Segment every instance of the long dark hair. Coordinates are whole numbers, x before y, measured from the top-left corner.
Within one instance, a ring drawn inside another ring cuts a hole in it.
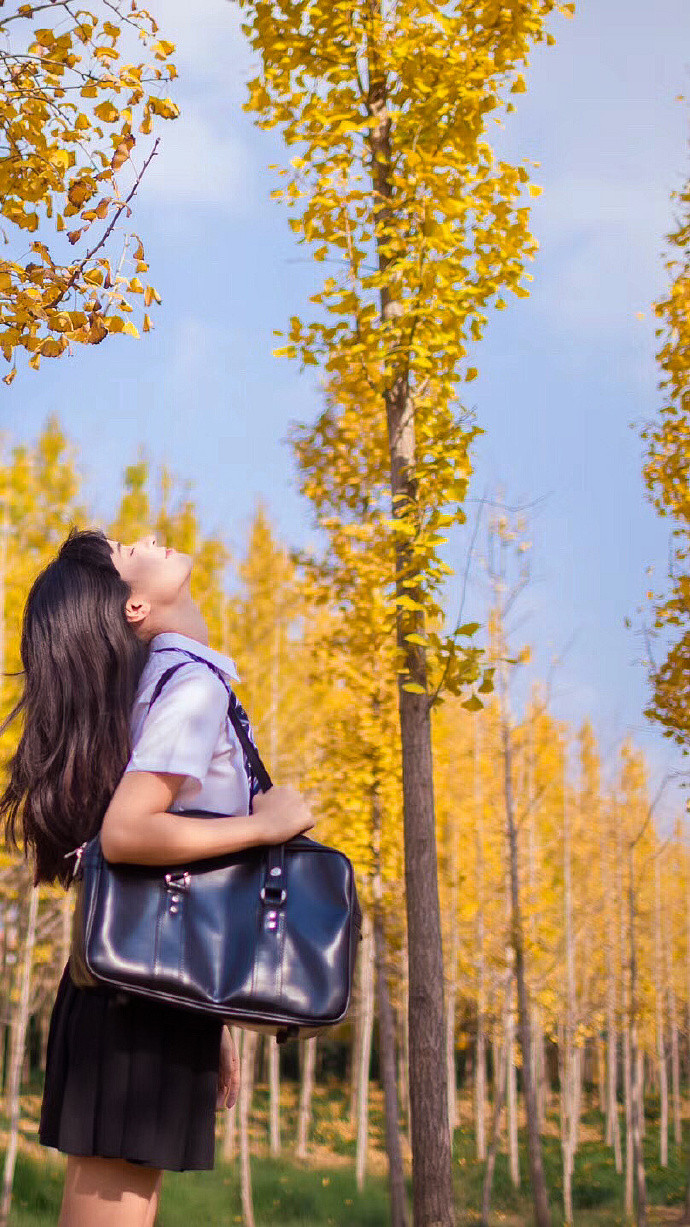
[[[25,721],[17,750],[9,762],[10,780],[0,799],[0,822],[4,820],[6,846],[17,849],[20,818],[25,859],[32,850],[34,859],[34,882],[69,884],[75,860],[64,855],[98,832],[108,804],[131,753],[130,715],[137,685],[148,654],[148,646],[138,639],[125,617],[125,602],[132,592],[113,564],[110,547],[103,531],[71,528],[57,555],[35,578],[24,608],[21,641],[24,687],[20,700],[0,728],[0,735],[21,711]]]

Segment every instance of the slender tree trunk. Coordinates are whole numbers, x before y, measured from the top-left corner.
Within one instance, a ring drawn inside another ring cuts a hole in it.
[[[272,1156],[278,1156],[281,1152],[280,1121],[280,1050],[275,1037],[271,1035],[268,1039],[269,1082],[269,1136],[270,1152]]]
[[[363,1190],[367,1153],[369,1114],[369,1077],[374,1011],[374,953],[372,924],[369,915],[365,914],[363,923],[361,960],[363,965],[362,988],[363,1020],[361,1047],[358,1056],[360,1067],[358,1077],[358,1097],[356,1151],[355,1161],[357,1188]]]
[[[620,1127],[617,1096],[618,1068],[618,1044],[616,1022],[616,1004],[615,947],[612,909],[609,909],[609,921],[607,927],[607,1093],[607,1120],[606,1137],[607,1143],[613,1145],[615,1170],[619,1174],[622,1170],[622,1161]]]
[[[243,1036],[239,1106],[240,1162],[240,1185],[243,1222],[244,1227],[255,1227],[252,1192],[250,1157],[249,1122],[254,1083],[254,1064],[257,1039],[257,1032],[246,1030]]]
[[[654,969],[655,991],[656,1048],[660,1104],[660,1163],[663,1168],[668,1166],[668,1085],[664,1019],[662,963],[661,902],[660,867],[658,854],[655,858],[655,898],[654,921]]]
[[[563,1039],[564,1047],[563,1052],[561,1086],[564,1220],[566,1224],[572,1224],[573,1219],[572,1198],[572,1180],[574,1161],[574,1088],[575,1074],[574,1063],[575,983],[574,952],[572,914],[572,870],[571,847],[570,808],[567,796],[567,785],[564,779],[563,809],[564,815],[564,896],[565,918],[566,982],[566,1015]]]
[[[229,1164],[234,1162],[236,1150],[237,1116],[238,1106],[237,1102],[225,1112],[225,1117],[222,1144],[222,1155],[223,1161]],[[237,1051],[241,1070],[242,1068],[242,1042],[245,1032],[234,1025],[231,1029],[231,1035]]]
[[[646,1067],[645,1054],[642,1046],[638,1044],[637,1049],[637,1083],[639,1090],[639,1124],[640,1138],[644,1140],[646,1129],[645,1105],[646,1083]]]
[[[628,881],[630,992],[630,1055],[633,1074],[632,1095],[633,1164],[634,1168],[636,1201],[636,1219],[637,1227],[645,1227],[647,1220],[647,1206],[646,1185],[642,1144],[643,1092],[641,1077],[642,1071],[638,1055],[637,1020],[637,966],[635,940],[635,894],[633,850],[630,846],[628,859],[629,875]]]
[[[603,1033],[598,1030],[595,1039],[595,1052],[597,1083],[597,1094],[598,1108],[604,1120],[606,1116],[606,1087],[605,1056],[605,1043]]]
[[[493,1080],[494,1092],[490,1128],[490,1139],[483,1181],[480,1227],[489,1227],[490,1206],[496,1157],[500,1140],[500,1122],[507,1089],[508,1064],[506,1041],[493,1065]],[[506,977],[505,996],[503,1010],[503,1026],[504,1036],[507,1035],[508,1024],[507,1019],[511,1008],[510,1001],[512,994],[512,973],[509,969]]]
[[[362,961],[361,953],[357,960],[355,976],[355,990],[352,1014],[353,1020],[353,1031],[350,1052],[350,1092],[349,1115],[351,1128],[355,1130],[357,1114],[359,1062],[358,1057],[361,1045],[362,1020],[363,1016],[362,1001]]]
[[[309,1128],[311,1119],[311,1108],[313,1095],[317,1037],[315,1036],[303,1041],[303,1060],[298,1115],[298,1132],[296,1154],[298,1158],[303,1159],[307,1158],[307,1149]]]
[[[512,1184],[516,1189],[520,1187],[517,1105],[517,1073],[515,1061],[515,1014],[513,1001],[507,1019],[506,1044],[508,1061],[507,1072],[508,1130],[509,1167]]]
[[[12,1029],[12,1049],[7,1104],[9,1120],[9,1134],[5,1156],[2,1192],[0,1203],[0,1227],[7,1227],[11,1205],[14,1174],[18,1142],[20,1107],[21,1077],[29,1015],[31,976],[36,930],[36,925],[39,897],[39,888],[32,888],[29,901],[28,919],[24,947],[19,1000],[16,1009]]]
[[[624,1036],[624,1104],[626,1128],[625,1185],[625,1196],[624,1203],[626,1216],[632,1217],[634,1210],[634,1162],[633,1139],[633,1112],[632,1067],[630,1045],[630,1034],[629,1023],[626,1015],[626,1024]]]
[[[407,933],[404,929],[401,953],[401,972],[400,1035],[400,1062],[399,1081],[402,1105],[404,1114],[408,1144],[411,1151],[412,1139],[409,1072],[410,1057],[409,1038],[409,1014],[408,1009],[409,987]]]
[[[451,1147],[457,1122],[457,1098],[455,1048],[455,1016],[457,989],[457,974],[459,951],[458,928],[456,920],[456,900],[458,871],[457,856],[457,834],[450,823],[450,878],[451,918],[449,938],[446,1008],[446,1032],[445,1036],[446,1058],[446,1076],[448,1095],[448,1122]]]
[[[513,754],[504,666],[502,666],[500,694],[503,758],[503,778],[510,881],[510,928],[517,993],[519,1038],[522,1061],[523,1086],[526,1110],[529,1168],[534,1214],[537,1227],[550,1227],[551,1219],[543,1167],[540,1135],[538,1129],[536,1101],[531,1061],[532,1053],[529,1006],[525,964],[523,923],[520,896],[520,878],[517,831],[513,793]]]
[[[372,911],[372,928],[375,993],[379,1025],[379,1063],[384,1095],[385,1142],[388,1161],[391,1227],[407,1227],[408,1215],[400,1136],[396,1064],[395,1024],[389,993],[387,974],[388,970],[387,947],[383,906],[383,888],[381,851],[382,829],[382,806],[377,784],[372,793],[372,850],[374,871],[372,881],[373,906]],[[375,701],[373,714],[376,720],[379,713],[379,703]]]
[[[406,671],[397,675],[401,736],[406,900],[409,960],[410,1095],[412,1123],[412,1160],[415,1227],[454,1227],[453,1190],[444,1047],[444,987],[435,823],[430,713],[425,647],[406,638],[412,631],[420,635],[425,631],[422,584],[409,580],[417,568],[409,538],[398,535],[395,546],[396,596],[418,603],[412,610],[397,607],[397,642]],[[391,513],[394,520],[407,517],[409,507],[417,505],[415,413],[414,400],[407,373],[400,372],[385,393],[391,484]],[[369,109],[374,121],[369,134],[374,188],[382,205],[377,232],[379,268],[384,272],[391,258],[385,247],[387,236],[386,204],[392,197],[394,159],[391,145],[388,90],[385,73],[374,54],[368,56]],[[387,286],[380,291],[381,320],[386,323],[396,315],[399,307]],[[419,694],[403,689],[410,681],[419,688]]]
[[[386,975],[386,941],[380,901],[374,905],[373,926],[376,969],[376,993],[378,1012],[381,1077],[383,1085],[386,1151],[388,1156],[391,1227],[407,1227],[408,1220],[407,1204],[399,1127],[396,1071],[395,1031]]]
[[[477,873],[476,954],[477,962],[477,1022],[474,1085],[475,1134],[477,1158],[483,1162],[486,1158],[486,1040],[485,1017],[486,1009],[484,915],[484,855],[483,796],[481,782],[480,736],[478,720],[474,720],[474,773],[475,834]]]
[[[478,1001],[478,1008],[474,1081],[475,1134],[477,1156],[478,1160],[483,1162],[486,1158],[486,1044],[483,991]]]
[[[682,1148],[682,1130],[681,1107],[679,1038],[678,1015],[674,974],[673,957],[668,909],[664,907],[664,936],[665,970],[669,1007],[671,1038],[671,1066],[675,1151],[680,1152]]]

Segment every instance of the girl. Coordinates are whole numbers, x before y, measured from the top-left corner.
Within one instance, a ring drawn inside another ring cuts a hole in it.
[[[261,795],[228,716],[228,683],[239,680],[232,659],[209,648],[207,626],[190,593],[191,556],[159,546],[152,535],[126,546],[98,531],[71,529],[56,557],[35,579],[24,610],[21,644],[24,693],[0,732],[22,711],[23,729],[0,806],[7,843],[32,854],[35,882],[70,884],[74,849],[100,831],[103,854],[111,861],[171,865],[258,845],[280,843],[314,826],[308,805],[294,789],[274,787]],[[62,973],[50,1021],[39,1139],[68,1154],[59,1227],[152,1227],[157,1213],[163,1170],[212,1169],[214,1161],[215,1109],[235,1103],[239,1087],[237,1058],[228,1028],[216,1017],[150,1001],[100,985],[86,986],[72,957]],[[178,661],[185,662],[164,685],[150,709],[149,702],[161,674]],[[189,808],[211,812],[212,820],[179,812]],[[238,714],[248,728],[245,714],[234,698]],[[222,679],[204,661],[221,670]]]

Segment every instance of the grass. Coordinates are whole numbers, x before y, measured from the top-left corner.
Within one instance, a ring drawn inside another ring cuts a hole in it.
[[[368,1172],[363,1193],[356,1189],[353,1160],[355,1143],[349,1120],[348,1102],[341,1085],[335,1081],[317,1088],[309,1160],[301,1163],[292,1158],[292,1141],[296,1130],[297,1085],[283,1081],[281,1127],[286,1155],[278,1161],[267,1154],[267,1091],[264,1085],[257,1088],[251,1125],[253,1198],[258,1227],[388,1227],[388,1216],[381,1094],[373,1084]],[[215,1171],[165,1174],[157,1227],[229,1227],[241,1221],[237,1165],[223,1163],[219,1136]],[[41,1094],[36,1087],[23,1104],[21,1145],[17,1163],[11,1227],[54,1227],[59,1213],[64,1158],[39,1147],[34,1140]],[[575,1162],[573,1194],[576,1227],[623,1227],[623,1177],[615,1174],[611,1152],[603,1143],[603,1123],[600,1113],[592,1108],[583,1115],[580,1147]],[[649,1118],[644,1140],[650,1224],[677,1222],[684,1195],[690,1156],[687,1149],[678,1157],[671,1140],[667,1169],[658,1164],[658,1124]],[[458,1227],[477,1225],[484,1166],[476,1162],[469,1101],[461,1101],[461,1127],[456,1131],[453,1156]],[[495,1227],[526,1227],[531,1224],[526,1137],[520,1132],[521,1189],[513,1189],[506,1154],[498,1153],[492,1202]],[[544,1162],[555,1227],[562,1225],[562,1173],[557,1118],[549,1117],[543,1141]],[[686,1119],[684,1128],[690,1143],[690,1127]]]

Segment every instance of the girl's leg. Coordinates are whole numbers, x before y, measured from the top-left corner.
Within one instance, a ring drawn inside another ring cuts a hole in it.
[[[128,1162],[122,1159],[68,1155],[62,1204],[58,1227],[154,1227],[162,1181],[162,1170]]]

